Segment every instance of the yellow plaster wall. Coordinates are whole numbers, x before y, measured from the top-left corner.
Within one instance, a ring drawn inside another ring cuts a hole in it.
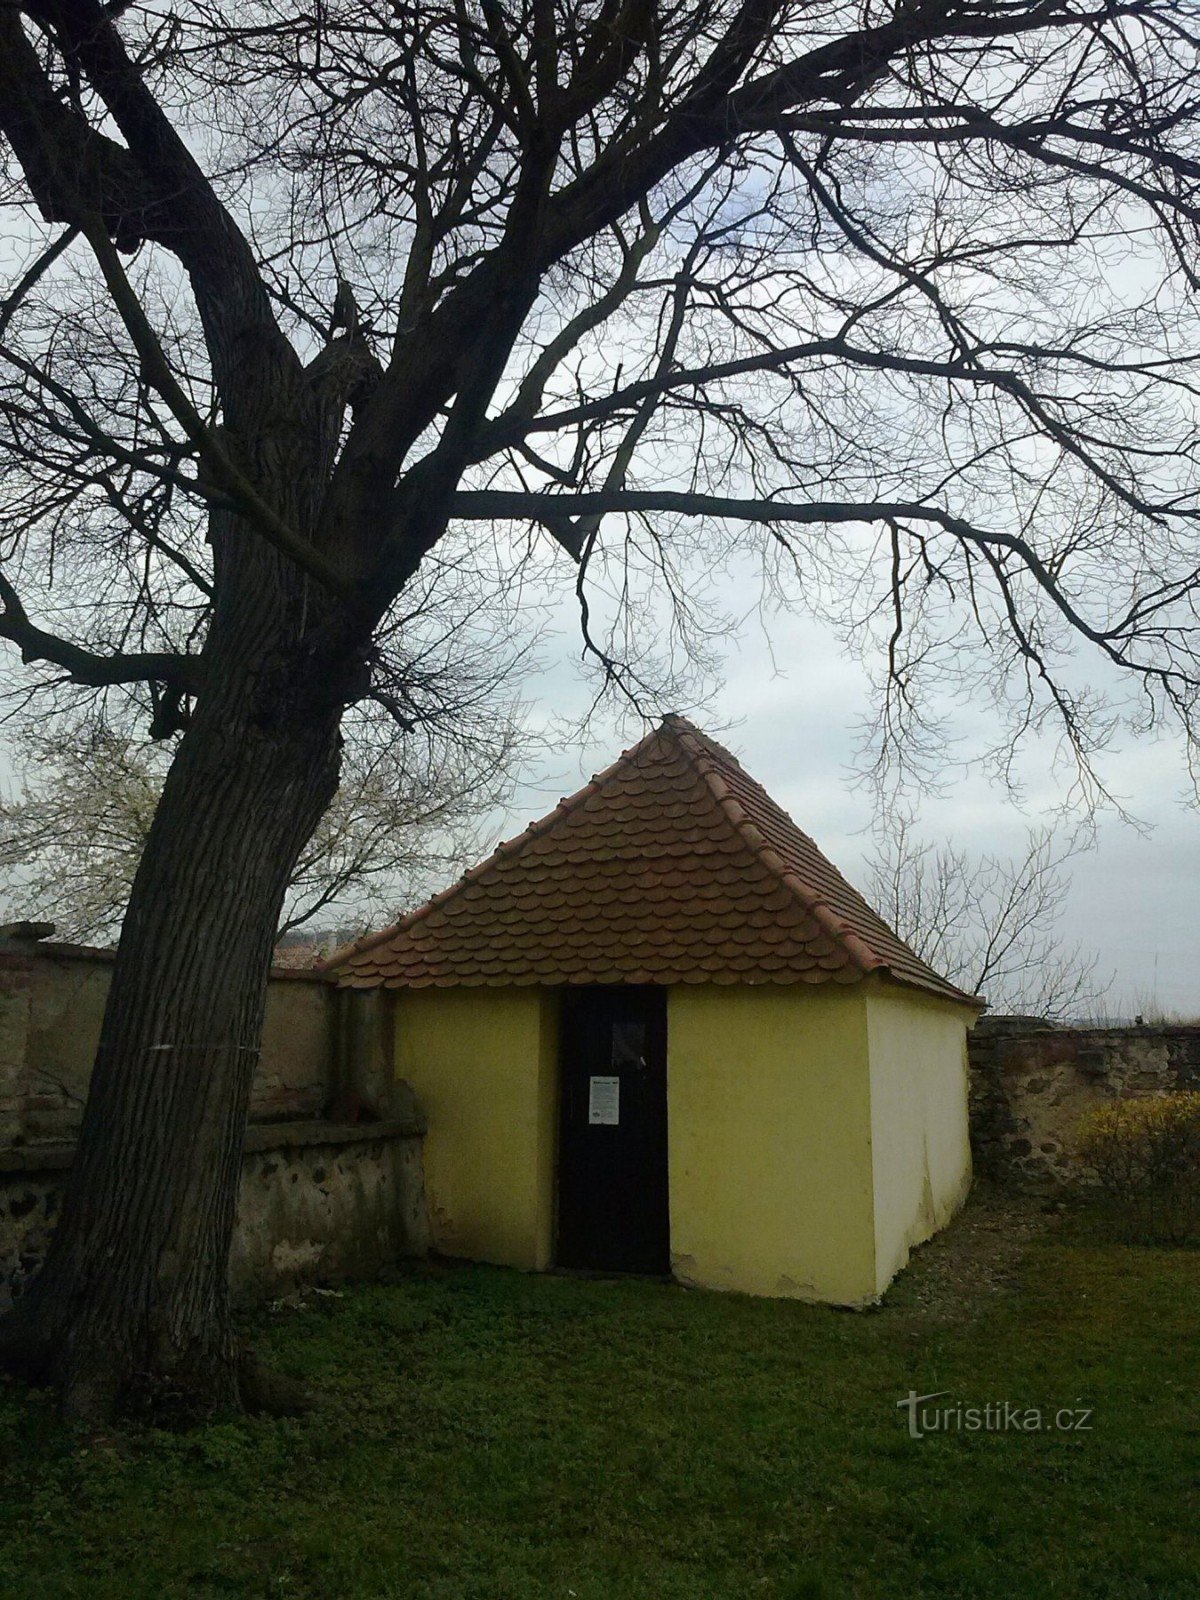
[[[870,1301],[876,1290],[870,1126],[867,997],[863,988],[792,986],[734,987],[722,986],[672,988],[668,1002],[668,1075],[672,1265],[679,1280],[696,1286],[853,1304]]]
[[[424,1152],[426,1190],[434,1246],[445,1254],[533,1269],[548,1267],[552,1257],[557,1098],[557,1003],[552,991],[526,988],[407,990],[396,995],[396,1071],[411,1084],[429,1123]]]
[[[668,1121],[672,1263],[679,1280],[700,1287],[854,1304],[873,1300],[905,1263],[910,1247],[944,1226],[960,1205],[971,1180],[966,1110],[966,1029],[972,1013],[894,985],[676,987],[668,995]],[[537,1270],[552,1264],[557,1147],[557,998],[550,990],[523,988],[402,991],[396,998],[396,1071],[411,1083],[426,1114],[425,1177],[434,1245],[443,1253]]]
[[[870,1047],[870,1109],[875,1219],[876,1291],[881,1293],[907,1260],[911,1247],[930,1237],[950,1220],[965,1198],[972,1177],[967,1115],[967,1031],[976,1014],[971,1010],[893,985],[878,985],[867,994],[867,1012]]]

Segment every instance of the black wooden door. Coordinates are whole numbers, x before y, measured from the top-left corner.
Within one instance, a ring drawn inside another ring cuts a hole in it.
[[[564,991],[560,1056],[562,1079],[559,1161],[557,1261],[564,1267],[655,1274],[669,1271],[665,990],[648,987],[595,987]]]

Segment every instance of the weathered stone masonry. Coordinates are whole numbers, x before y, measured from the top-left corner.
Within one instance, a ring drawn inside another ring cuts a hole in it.
[[[253,1088],[231,1274],[233,1293],[244,1304],[285,1292],[299,1284],[368,1276],[399,1257],[424,1254],[428,1239],[422,1176],[422,1119],[409,1091],[394,1081],[391,1035],[379,996],[346,994],[315,973],[278,970],[270,982],[262,1055]],[[0,942],[0,1304],[38,1267],[52,1231],[81,1116],[111,972],[112,954],[79,946]]]
[[[1080,1119],[1090,1107],[1117,1098],[1150,1096],[1200,1088],[1200,1027],[1156,1025],[1115,1028],[1059,1028],[1032,1018],[998,1018],[982,1020],[970,1038],[972,1139],[976,1170],[1003,1181],[1035,1186],[1053,1186],[1084,1177],[1076,1155],[1076,1133]]]

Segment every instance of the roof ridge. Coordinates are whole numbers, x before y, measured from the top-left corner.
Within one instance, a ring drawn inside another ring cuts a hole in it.
[[[387,927],[375,933],[364,935],[336,950],[316,965],[318,970],[330,970],[351,958],[375,948],[400,932],[405,931],[454,898],[496,862],[504,857],[519,855],[526,846],[599,790],[623,764],[630,760],[663,731],[663,724],[651,729],[639,740],[577,790],[560,800],[548,813],[532,822],[520,833],[500,842],[484,859],[466,871],[458,880]]]
[[[732,753],[681,717],[672,717],[671,722],[680,724],[676,736],[722,811],[745,845],[816,921],[828,935],[838,941],[864,973],[890,969],[889,963],[852,929],[820,893],[812,890],[800,880],[745,812],[739,801],[730,792],[719,770],[718,760],[731,762],[741,777],[759,791],[766,801],[780,811],[790,825],[817,850],[815,843],[771,797],[768,791],[744,769]]]

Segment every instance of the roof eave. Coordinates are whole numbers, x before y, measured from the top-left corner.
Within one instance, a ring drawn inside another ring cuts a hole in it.
[[[885,964],[878,967],[868,976],[880,979],[887,983],[896,985],[954,1005],[972,1009],[979,1015],[988,1009],[988,1002],[981,996],[959,989],[948,980],[926,981],[902,973]]]

